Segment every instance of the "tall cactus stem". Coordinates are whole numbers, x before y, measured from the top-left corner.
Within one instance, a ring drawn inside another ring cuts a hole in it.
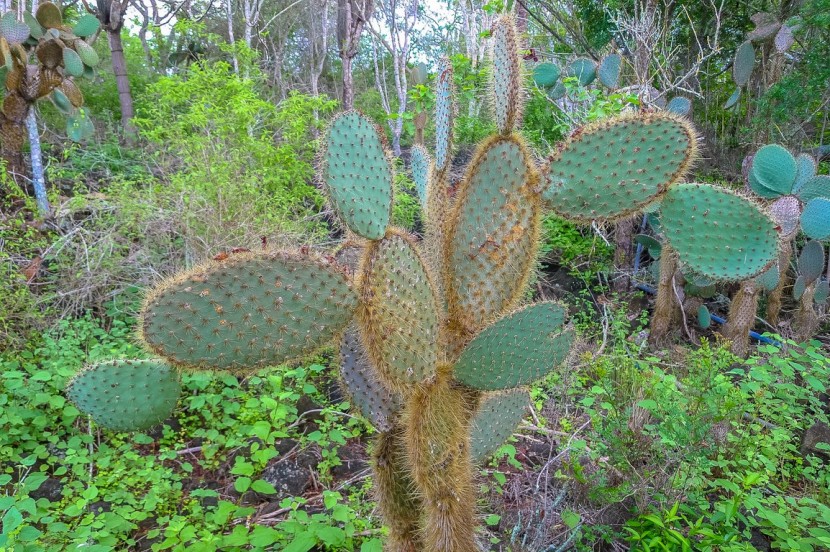
[[[669,245],[664,243],[660,256],[659,275],[655,305],[650,328],[650,340],[653,345],[661,346],[666,343],[671,331],[681,319],[682,314],[681,307],[678,303],[675,294],[675,277],[678,267],[676,255]]]
[[[790,285],[789,269],[793,251],[793,245],[791,240],[782,240],[780,254],[779,252],[778,263],[780,277],[776,286],[768,296],[765,316],[768,323],[774,327],[778,325],[782,304],[782,300],[785,288]]]
[[[794,318],[793,325],[796,340],[800,342],[805,342],[811,339],[816,333],[819,327],[819,317],[816,311],[814,299],[816,290],[816,282],[805,287],[806,288],[800,299],[800,304]]]
[[[384,522],[390,531],[385,549],[391,552],[417,552],[422,549],[419,537],[419,514],[421,510],[421,500],[414,492],[414,484],[405,463],[403,435],[403,428],[395,424],[389,431],[380,433],[375,442],[372,464],[376,499]]]
[[[754,325],[760,292],[760,288],[753,278],[742,282],[739,290],[732,300],[730,306],[728,319],[721,333],[726,338],[731,341],[731,349],[733,354],[740,357],[746,357],[749,349],[749,332]]]
[[[472,478],[473,471],[470,453],[470,425],[471,411],[469,393],[450,383],[451,365],[441,365],[435,380],[417,388],[409,399],[404,414],[407,459],[418,493],[422,497],[424,517],[421,527],[422,552],[476,552],[480,550],[475,538],[475,496]]]

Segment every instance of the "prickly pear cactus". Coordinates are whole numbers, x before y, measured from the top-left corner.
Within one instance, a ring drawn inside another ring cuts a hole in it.
[[[373,452],[376,492],[379,508],[390,531],[388,550],[437,552],[474,552],[482,549],[476,538],[474,462],[481,461],[515,430],[528,405],[527,385],[551,372],[567,358],[575,335],[559,303],[521,304],[537,257],[540,212],[546,203],[562,209],[555,194],[542,198],[546,188],[525,142],[514,130],[521,117],[520,63],[513,20],[505,16],[496,23],[493,86],[500,131],[482,142],[453,198],[445,191],[452,127],[437,131],[438,150],[434,169],[426,156],[413,168],[425,182],[428,229],[425,244],[401,230],[389,227],[393,175],[379,130],[357,112],[348,112],[335,119],[326,135],[320,179],[345,227],[358,236],[334,257],[284,251],[237,254],[211,262],[164,281],[148,295],[142,314],[141,337],[145,346],[172,370],[248,371],[302,357],[325,344],[340,340],[341,376],[354,403],[380,430]],[[602,126],[602,132],[619,137],[632,134],[643,144],[627,147],[591,180],[605,180],[600,189],[641,188],[634,180],[648,180],[649,192],[635,201],[646,204],[676,184],[694,155],[694,134],[675,118],[647,116],[624,117]],[[572,139],[566,159],[590,168],[583,140]],[[81,376],[87,396],[106,396],[108,382]],[[658,180],[646,174],[619,176],[610,167],[645,166],[664,179]],[[439,103],[436,121],[451,125],[452,99]],[[599,130],[591,134],[596,145],[621,147],[604,141]],[[79,398],[83,410],[96,415],[96,405]],[[120,429],[125,426],[98,415],[100,424]],[[596,210],[586,205],[576,218],[586,220]],[[650,157],[643,149],[658,148]]]
[[[79,34],[73,33],[73,27],[64,23],[60,8],[51,2],[44,2],[39,5],[36,16],[26,15],[23,21],[18,21],[15,10],[7,12],[0,17],[0,75],[4,75],[6,93],[0,111],[0,155],[7,162],[10,173],[25,174],[22,150],[26,135],[24,123],[26,116],[36,101],[58,92],[61,96],[53,99],[60,109],[72,118],[83,105],[83,97],[71,78],[83,76],[99,62],[97,53]],[[82,17],[75,26],[86,36],[94,34],[98,27],[98,19]],[[82,133],[71,133],[70,137],[81,139],[86,138],[91,127],[84,125]]]

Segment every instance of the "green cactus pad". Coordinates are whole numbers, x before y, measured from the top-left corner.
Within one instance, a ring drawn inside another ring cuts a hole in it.
[[[567,89],[563,82],[559,81],[551,88],[547,92],[548,97],[554,100],[558,100],[564,97],[567,93]]]
[[[30,34],[31,37],[38,40],[44,36],[44,30],[43,28],[32,14],[28,12],[24,12],[23,18],[25,23],[29,28]]]
[[[661,205],[661,220],[663,233],[685,267],[706,276],[720,280],[740,280],[750,278],[762,272],[778,258],[778,236],[774,221],[756,205],[749,200],[725,189],[707,185],[690,183],[676,185],[666,194]]]
[[[685,174],[696,155],[696,137],[689,123],[676,115],[663,112],[654,112],[607,119],[577,131],[567,142],[552,155],[548,169],[545,173],[546,185],[542,194],[549,207],[562,217],[582,222],[594,220],[614,220],[627,217],[658,198]]]
[[[586,58],[579,58],[570,63],[566,74],[570,77],[575,77],[578,79],[579,85],[584,87],[589,85],[596,79],[597,73],[597,67],[595,62]]]
[[[639,234],[634,237],[635,242],[643,246],[648,252],[653,259],[659,259],[662,249],[662,244],[656,239],[649,235]]]
[[[746,41],[739,46],[736,52],[733,63],[733,77],[736,84],[741,87],[747,84],[753,71],[755,60],[755,51],[752,45],[751,41]]]
[[[471,456],[474,462],[481,463],[510,437],[526,414],[530,399],[529,393],[523,389],[513,389],[506,391],[483,394],[471,423]]]
[[[506,316],[486,328],[469,343],[454,366],[454,375],[457,380],[472,388],[482,390],[497,390],[517,387],[529,384],[543,377],[561,363],[568,355],[575,336],[571,329],[563,327],[567,313],[563,306],[552,302],[544,302],[531,305]]]
[[[149,428],[168,418],[174,409],[181,391],[178,373],[168,365],[158,360],[114,360],[88,366],[71,379],[67,387],[67,396],[81,411],[91,416],[99,425],[115,431],[136,431]]]
[[[556,84],[561,74],[561,70],[555,63],[545,62],[534,67],[533,72],[533,80],[536,85],[542,88],[550,88]]]
[[[798,229],[801,215],[801,205],[797,198],[790,196],[785,196],[777,199],[770,206],[770,214],[779,227],[782,237],[792,237]]]
[[[511,133],[516,127],[521,116],[522,89],[521,84],[521,63],[516,36],[515,24],[511,16],[503,15],[495,23],[493,33],[493,60],[492,83],[495,117],[499,132],[504,135]]]
[[[100,26],[98,18],[91,14],[84,14],[73,27],[72,32],[74,35],[82,38],[88,37],[94,34]]]
[[[804,294],[806,290],[806,279],[800,274],[796,279],[793,286],[793,298],[798,302]]]
[[[451,63],[447,58],[443,58],[439,67],[439,71],[436,82],[435,117],[435,132],[436,136],[435,155],[435,161],[437,170],[442,173],[446,171],[451,161],[452,139],[454,113],[453,94],[453,72]]]
[[[830,238],[830,199],[822,198],[815,198],[808,202],[804,208],[801,217],[801,223],[802,231],[810,238],[816,240],[825,240]]]
[[[792,187],[792,193],[797,195],[806,182],[816,175],[817,166],[815,160],[811,155],[802,153],[797,156],[796,159],[797,171],[795,181]]]
[[[814,301],[816,305],[821,306],[825,304],[830,296],[830,282],[826,279],[821,279],[816,285],[814,295]]]
[[[77,52],[69,48],[64,48],[62,52],[63,60],[63,65],[67,73],[72,76],[77,77],[83,76],[84,72],[84,64]]]
[[[444,268],[446,293],[451,315],[469,331],[477,331],[514,304],[523,289],[535,259],[539,226],[539,198],[535,190],[538,180],[528,151],[517,136],[492,138],[483,144],[469,165],[456,197],[454,207],[448,222]]]
[[[705,305],[701,305],[698,310],[697,318],[699,326],[704,329],[708,329],[711,325],[712,320],[710,311]]]
[[[768,292],[772,292],[777,287],[780,280],[780,271],[777,264],[773,264],[770,268],[755,278],[757,284],[763,289]]]
[[[691,100],[682,96],[676,96],[670,100],[666,107],[667,111],[675,113],[682,116],[687,117],[691,114],[692,104]]]
[[[99,62],[99,57],[94,48],[82,40],[76,40],[73,45],[79,56],[84,64],[91,67],[97,66]]]
[[[342,381],[345,385],[345,389],[352,402],[369,421],[380,431],[388,431],[392,424],[392,418],[400,406],[395,396],[381,384],[364,348],[357,328],[353,326],[346,330],[341,340],[340,351],[341,366],[340,371]]]
[[[242,371],[280,364],[311,353],[343,330],[350,320],[357,305],[357,297],[345,275],[328,261],[290,252],[234,254],[222,261],[212,261],[166,281],[149,295],[142,310],[142,337],[149,348],[171,363],[185,368]]]
[[[741,88],[736,88],[730,96],[725,103],[723,107],[726,110],[730,110],[736,106],[741,96]]]
[[[75,109],[69,99],[64,92],[57,88],[52,91],[51,97],[52,101],[59,111],[65,114],[71,114]]]
[[[28,25],[18,21],[14,12],[10,11],[4,14],[0,19],[0,37],[4,37],[10,46],[18,45],[26,41],[30,34],[30,30]]]
[[[44,27],[48,29],[57,29],[62,26],[63,22],[60,8],[52,2],[44,2],[39,5],[35,16],[38,22]]]
[[[796,193],[797,196],[802,202],[807,203],[816,198],[823,198],[830,199],[830,176],[824,175],[817,176],[814,176],[806,180]]]
[[[775,144],[771,144],[760,148],[754,156],[749,172],[749,180],[750,186],[755,193],[764,198],[774,198],[791,192],[796,176],[797,168],[796,161],[787,149]]]
[[[598,74],[600,82],[609,89],[613,89],[617,88],[619,80],[622,59],[620,55],[616,54],[608,54],[599,65]]]
[[[427,207],[427,192],[429,183],[431,168],[431,161],[429,155],[424,147],[420,145],[416,145],[412,147],[410,165],[412,178],[416,185],[417,192],[423,209]]]
[[[377,367],[383,382],[391,387],[422,382],[433,376],[438,358],[438,342],[439,320],[434,290],[428,274],[411,238],[402,234],[391,233],[385,239],[369,244],[361,267],[360,288],[362,303],[358,318],[360,322],[361,330],[372,364]]]
[[[360,236],[374,240],[382,238],[385,234],[391,214],[393,190],[392,182],[393,172],[379,131],[369,119],[355,111],[348,111],[335,118],[328,129],[323,160],[322,178],[336,211],[347,227]]]
[[[78,112],[67,118],[66,125],[66,132],[68,137],[75,142],[81,142],[91,137],[94,133],[95,127],[88,115],[84,109],[79,109]]]
[[[812,240],[807,242],[801,251],[797,263],[797,269],[799,274],[804,277],[806,285],[810,285],[818,279],[825,269],[825,259],[824,246],[818,241]]]

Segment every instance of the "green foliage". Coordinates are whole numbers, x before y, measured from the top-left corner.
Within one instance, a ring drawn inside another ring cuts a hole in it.
[[[578,226],[550,212],[542,219],[542,241],[539,252],[561,266],[568,267],[573,271],[577,271],[587,274],[588,279],[597,272],[609,269],[613,254],[613,248],[591,231],[582,229]]]
[[[257,93],[259,75],[243,78],[236,76],[226,62],[193,64],[186,75],[165,77],[149,86],[135,122],[147,139],[153,142],[169,164],[174,162],[179,169],[169,177],[171,186],[186,197],[194,207],[204,202],[222,207],[217,224],[226,224],[235,220],[244,220],[261,228],[262,233],[272,233],[270,229],[314,229],[309,224],[295,222],[314,213],[321,205],[321,196],[311,184],[316,143],[310,136],[313,130],[322,128],[324,120],[315,120],[315,113],[324,114],[331,112],[336,103],[323,97],[314,98],[294,93],[276,107]],[[189,222],[200,225],[199,216]]]

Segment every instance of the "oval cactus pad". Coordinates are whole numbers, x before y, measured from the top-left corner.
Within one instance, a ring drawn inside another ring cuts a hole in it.
[[[322,168],[323,181],[336,211],[347,227],[357,234],[368,239],[381,239],[385,234],[391,214],[393,193],[393,172],[379,131],[367,117],[355,111],[348,111],[335,118],[328,129]]]
[[[696,136],[688,121],[677,115],[664,112],[636,115],[626,115],[596,123],[576,132],[550,159],[543,194],[548,206],[561,216],[568,219],[583,222],[594,220],[613,220],[628,216],[657,199],[673,184],[684,176],[696,155]]]
[[[543,302],[521,309],[502,318],[479,333],[465,348],[454,367],[455,378],[470,387],[481,390],[494,390],[512,388],[528,384],[543,377],[567,357],[574,337],[573,330],[563,327],[567,312],[561,305],[551,302]]]
[[[330,263],[297,253],[274,252],[234,255],[223,261],[215,261],[186,272],[163,283],[147,297],[142,313],[142,337],[151,350],[173,364],[195,369],[250,370],[283,363],[309,354],[341,332],[351,319],[357,304],[357,297],[347,277]]]
[[[685,267],[705,276],[720,280],[740,280],[750,278],[762,272],[777,259],[779,243],[775,222],[759,207],[751,201],[725,189],[703,184],[688,183],[675,186],[666,194],[661,205],[661,220],[664,234]]]
[[[178,373],[168,365],[158,360],[113,360],[88,366],[71,379],[67,387],[67,396],[81,411],[91,416],[99,425],[115,431],[136,431],[149,428],[168,418],[172,413],[181,391]]]
[[[526,414],[526,408],[530,402],[529,393],[524,389],[512,389],[507,391],[490,393],[483,395],[471,423],[471,456],[474,462],[482,462],[510,437]]]

